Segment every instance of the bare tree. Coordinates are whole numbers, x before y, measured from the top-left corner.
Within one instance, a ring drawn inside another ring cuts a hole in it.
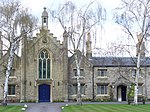
[[[76,66],[77,72],[77,104],[81,104],[82,103],[80,89],[80,67],[83,57],[84,53],[85,55],[84,49],[85,51],[85,35],[91,31],[97,30],[94,27],[100,25],[101,27],[103,22],[106,18],[106,11],[102,6],[102,5],[97,2],[94,1],[89,3],[89,4],[79,9],[76,8],[75,4],[70,1],[69,1],[64,4],[59,6],[58,10],[52,10],[50,11],[53,18],[54,19],[58,21],[62,27],[66,32],[68,36],[69,40],[69,52],[70,52],[74,55],[75,59]],[[78,52],[79,51],[81,51],[81,55],[79,57]],[[67,25],[68,31],[66,28]]]
[[[7,105],[7,101],[8,87],[8,83],[9,75],[10,75],[13,62],[14,55],[16,50],[19,46],[18,45],[21,39],[26,37],[25,35],[30,33],[35,27],[37,20],[33,15],[29,14],[27,9],[23,8],[23,7],[19,1],[11,0],[1,0],[0,5],[0,30],[2,33],[2,35],[3,39],[7,40],[9,43],[8,51],[7,52],[9,55],[6,69],[6,73],[4,85],[4,101],[2,103],[3,105]]]
[[[141,63],[141,59],[143,55],[144,43],[145,42],[148,40],[150,27],[150,20],[149,22],[150,16],[150,9],[149,4],[150,6],[150,1],[148,0],[122,0],[122,4],[121,7],[117,8],[116,7],[115,13],[115,17],[116,23],[118,23],[120,25],[124,32],[132,38],[135,44],[135,46],[137,42],[137,52],[136,71],[135,86],[134,103],[137,104],[138,104],[137,97],[138,99],[138,80],[140,72]]]

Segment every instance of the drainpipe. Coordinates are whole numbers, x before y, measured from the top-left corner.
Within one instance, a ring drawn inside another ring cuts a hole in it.
[[[94,66],[92,66],[92,90],[93,88],[92,99],[94,100],[95,99],[95,95],[94,86]]]
[[[145,78],[145,96],[147,100],[147,79],[146,81],[147,77],[147,74],[146,73],[147,69],[145,65],[145,76],[144,74]]]

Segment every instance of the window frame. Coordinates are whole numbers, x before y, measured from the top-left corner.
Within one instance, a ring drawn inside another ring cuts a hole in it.
[[[50,53],[45,49],[43,49],[38,55],[38,79],[40,80],[51,79],[51,62]]]
[[[16,85],[14,84],[9,84],[8,87],[8,96],[16,96]]]
[[[97,77],[107,77],[107,71],[108,73],[107,69],[97,69]],[[103,74],[103,75],[102,76],[102,74]]]
[[[72,84],[72,95],[77,95],[77,84]],[[81,86],[80,91],[81,95],[85,95],[85,84],[80,84],[80,88]]]
[[[82,68],[80,68],[80,77],[85,77],[84,69]],[[77,69],[75,69],[77,68],[73,69],[73,73],[74,75],[72,76],[77,77]]]
[[[131,69],[131,73],[133,78],[137,77],[136,76],[136,67],[135,69]],[[139,77],[143,76],[142,75],[142,69],[140,69]],[[133,72],[134,72],[134,73],[133,74]]]
[[[108,84],[97,84],[97,95],[108,95]],[[102,86],[104,89],[102,93]]]
[[[138,95],[143,95],[143,87],[144,86],[140,85],[138,87]],[[140,91],[139,92],[139,90],[140,90]]]

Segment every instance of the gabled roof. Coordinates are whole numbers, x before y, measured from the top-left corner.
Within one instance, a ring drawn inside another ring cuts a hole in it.
[[[76,51],[76,52],[80,60],[82,55],[83,56],[82,59],[83,57],[82,61],[87,62],[90,64],[91,64],[87,57],[81,54],[83,53],[79,50]],[[75,54],[72,55],[72,56],[68,58],[69,65],[70,64],[72,64],[75,60]]]
[[[119,67],[117,66],[122,67],[136,67],[136,63],[137,59],[136,57],[132,58],[133,57],[93,57],[88,60],[94,65],[92,66],[107,67]],[[143,58],[145,59],[141,59],[141,65],[142,67],[147,66],[145,67],[150,66],[150,58]]]

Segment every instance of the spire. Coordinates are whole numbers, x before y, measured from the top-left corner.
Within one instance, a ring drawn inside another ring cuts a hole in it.
[[[42,13],[42,28],[47,29],[48,29],[48,14],[46,10],[46,7],[44,7],[44,11]]]
[[[86,56],[87,58],[91,58],[92,56],[92,50],[91,45],[92,41],[91,43],[91,37],[89,32],[87,35],[86,48]]]

